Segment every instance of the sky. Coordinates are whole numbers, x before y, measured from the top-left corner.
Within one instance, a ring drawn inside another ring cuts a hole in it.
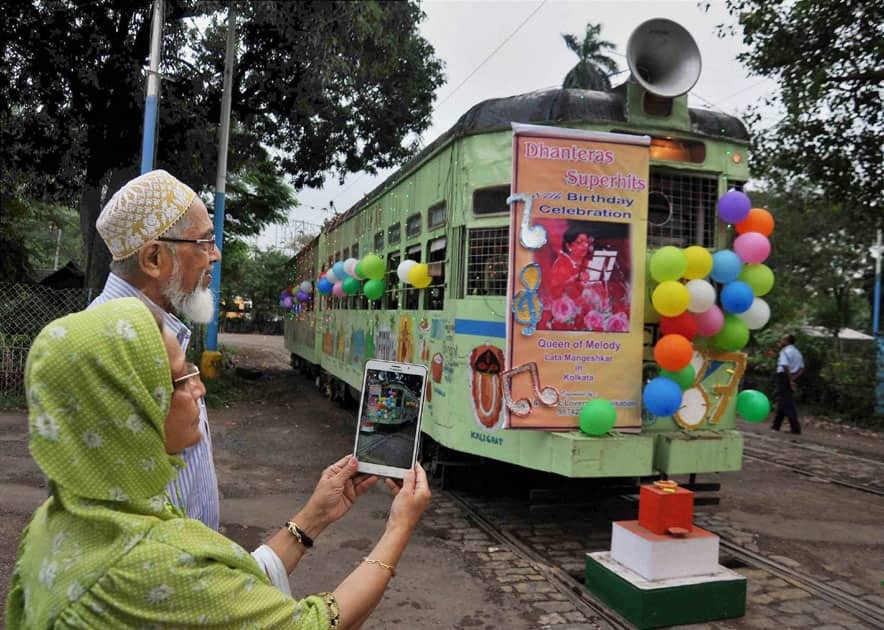
[[[564,77],[578,59],[564,44],[561,34],[572,33],[582,40],[587,22],[602,23],[601,38],[616,45],[611,56],[625,72],[611,79],[614,86],[629,77],[625,55],[628,36],[642,21],[661,16],[683,25],[696,40],[702,59],[701,76],[689,95],[690,107],[715,109],[736,116],[777,87],[773,80],[750,76],[735,58],[743,49],[740,35],[718,38],[717,25],[736,25],[736,19],[728,14],[723,2],[700,3],[695,0],[621,1],[584,0],[580,1],[550,0],[511,1],[507,0],[431,0],[420,3],[427,16],[420,26],[420,33],[434,46],[437,56],[445,62],[446,82],[437,89],[432,124],[422,136],[424,146],[449,129],[464,112],[481,101],[560,86]],[[300,206],[291,210],[289,228],[271,226],[257,239],[260,247],[271,247],[293,231],[320,224],[331,215],[330,204],[341,214],[392,173],[393,169],[375,175],[351,174],[339,185],[336,175],[329,175],[323,188],[297,191]]]

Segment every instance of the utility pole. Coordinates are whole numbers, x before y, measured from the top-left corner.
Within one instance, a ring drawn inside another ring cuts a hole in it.
[[[869,248],[870,253],[875,260],[875,276],[873,314],[873,331],[874,341],[876,345],[877,371],[875,415],[884,415],[884,337],[881,333],[879,326],[880,320],[882,261],[884,257],[884,244],[882,244],[882,229],[877,229],[877,243]]]
[[[229,6],[222,102],[218,148],[218,158],[214,205],[214,231],[216,247],[223,253],[223,227],[224,223],[228,144],[232,101],[232,77],[235,63],[236,21],[235,2],[231,2]],[[206,350],[202,361],[221,361],[217,343],[221,276],[221,263],[217,262],[213,265],[211,286],[214,296],[214,319],[208,324]]]
[[[145,107],[141,164],[141,174],[147,173],[153,169],[158,121],[158,106],[160,82],[159,68],[161,56],[164,11],[163,0],[155,0],[153,8],[149,67]]]

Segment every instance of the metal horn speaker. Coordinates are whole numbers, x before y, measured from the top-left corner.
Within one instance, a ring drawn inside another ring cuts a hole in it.
[[[676,22],[663,18],[654,18],[641,24],[631,33],[627,45],[627,63],[634,79],[646,90],[661,97],[672,98],[686,93],[694,86],[700,76],[701,66],[701,56],[695,41],[688,31]]]

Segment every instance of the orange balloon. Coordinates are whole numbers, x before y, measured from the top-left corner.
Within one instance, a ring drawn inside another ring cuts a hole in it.
[[[775,222],[773,217],[769,211],[759,208],[752,208],[745,219],[735,225],[735,229],[740,235],[748,232],[758,232],[766,236],[770,236],[774,228]]]
[[[690,341],[683,336],[678,334],[669,334],[663,336],[656,344],[654,350],[654,357],[659,366],[666,370],[673,371],[678,371],[689,365],[693,355],[693,349]]]

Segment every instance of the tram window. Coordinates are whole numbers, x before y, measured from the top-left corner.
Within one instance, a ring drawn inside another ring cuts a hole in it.
[[[407,284],[403,289],[402,306],[403,310],[415,310],[419,308],[420,296],[421,290]],[[416,245],[409,248],[407,252],[406,258],[421,263],[421,245]]]
[[[716,208],[718,184],[716,179],[699,176],[690,176],[656,172],[651,170],[648,203],[648,247],[658,247],[668,245],[683,247],[698,245],[708,248],[714,247],[717,222],[716,217]]]
[[[339,261],[345,261],[349,256],[349,248],[345,248],[341,250]]]
[[[650,147],[650,158],[656,160],[678,161],[682,162],[703,163],[706,157],[706,151],[705,144],[700,142],[674,138],[662,138],[652,137]]]
[[[429,208],[427,214],[427,223],[428,231],[439,227],[445,224],[447,219],[446,211],[447,207],[447,203],[443,200]]]
[[[409,216],[406,220],[406,238],[410,238],[419,235],[421,232],[421,216],[419,213]]]
[[[387,268],[385,292],[383,298],[383,307],[388,310],[395,310],[399,308],[399,301],[400,282],[397,271],[401,260],[401,255],[399,252],[389,253],[387,260]]]
[[[445,270],[446,250],[447,242],[445,237],[428,242],[428,260],[432,282],[427,288],[426,310],[443,310],[444,306]]]
[[[350,249],[350,253],[349,257],[355,258],[358,259],[359,257],[359,248],[358,243],[352,245]]]
[[[510,184],[502,185],[478,189],[473,192],[473,211],[475,215],[498,214],[507,213],[510,209],[506,201],[510,193]]]
[[[507,289],[507,280],[509,237],[509,228],[505,227],[498,228],[482,228],[469,230],[468,236],[467,295],[506,295]]]
[[[373,243],[375,251],[380,251],[384,249],[384,231],[379,231],[374,235],[374,239]]]
[[[401,240],[401,223],[396,222],[388,228],[387,235],[388,245],[393,245],[398,244]]]

